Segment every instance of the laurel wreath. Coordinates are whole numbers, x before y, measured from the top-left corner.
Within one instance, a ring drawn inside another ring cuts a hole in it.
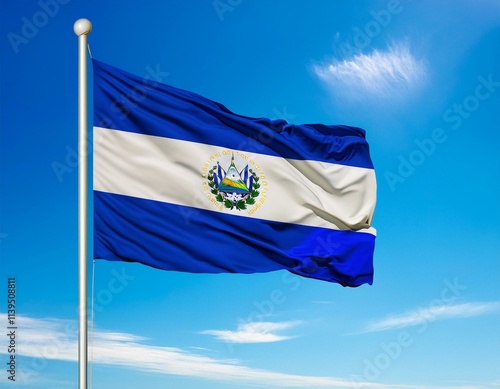
[[[255,199],[259,196],[260,192],[258,190],[260,187],[259,178],[255,172],[251,169],[248,170],[253,177],[252,191],[249,194],[245,195],[246,197],[242,199],[237,201],[233,201],[224,197],[224,193],[217,190],[215,186],[213,175],[214,172],[217,167],[215,164],[209,172],[208,177],[208,184],[211,189],[211,193],[215,195],[215,198],[218,202],[223,203],[226,208],[231,209],[235,208],[240,211],[247,209],[247,205],[251,205],[255,204]]]

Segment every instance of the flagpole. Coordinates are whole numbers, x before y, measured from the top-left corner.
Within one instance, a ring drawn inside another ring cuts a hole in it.
[[[78,292],[79,300],[78,309],[79,325],[78,348],[78,389],[87,389],[88,344],[87,339],[88,330],[87,323],[87,271],[88,251],[87,247],[88,239],[88,152],[87,92],[87,35],[92,31],[92,25],[90,21],[86,19],[78,19],[74,25],[74,31],[78,38]]]

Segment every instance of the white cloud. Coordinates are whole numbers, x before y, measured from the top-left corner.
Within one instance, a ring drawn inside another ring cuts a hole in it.
[[[336,387],[346,388],[351,387],[376,388],[405,387],[400,385],[383,385],[365,382],[355,383],[341,378],[322,376],[307,376],[269,371],[247,367],[235,360],[218,359],[193,353],[179,348],[148,345],[140,342],[147,339],[131,334],[96,330],[94,336],[94,345],[91,353],[94,364],[117,366],[138,371],[171,375],[178,375],[239,384],[247,384],[281,387],[331,388]],[[52,318],[44,319],[37,319],[24,316],[16,316],[18,328],[22,328],[22,344],[20,341],[16,352],[20,355],[37,358],[37,366],[46,366],[52,360],[70,361],[75,362],[77,358],[77,341],[76,322]],[[43,380],[42,370],[38,369],[39,375],[31,375],[33,379]],[[289,323],[285,323],[281,323],[280,329],[288,328],[294,325]],[[6,314],[0,314],[0,322],[6,322]],[[5,348],[1,348],[0,353],[6,353]],[[37,380],[30,382],[35,386]]]
[[[416,385],[394,384],[380,384],[366,381],[361,377],[353,380],[326,376],[309,376],[283,373],[248,367],[235,360],[212,358],[175,347],[155,346],[142,343],[148,338],[126,333],[96,330],[94,335],[93,360],[94,364],[123,367],[129,370],[151,373],[191,377],[234,384],[240,386],[245,384],[254,386],[300,388],[360,388],[383,389],[399,388],[430,389],[430,387]],[[22,330],[22,342],[18,343],[17,355],[35,358],[37,369],[29,371],[29,380],[21,383],[35,387],[48,382],[43,373],[44,368],[54,360],[77,362],[77,322],[52,318],[37,319],[24,316],[16,316],[17,327]],[[275,327],[265,324],[260,330],[271,327],[273,331],[287,329],[299,324],[299,322],[287,322],[283,323],[274,323]],[[0,312],[0,322],[6,322],[6,315]],[[6,348],[0,348],[0,353],[6,354]],[[29,361],[25,359],[25,365],[29,367]],[[484,312],[484,308],[477,307],[478,310]],[[465,389],[471,386],[455,387]],[[256,325],[255,332],[260,328]]]
[[[417,59],[413,56],[407,44],[394,44],[385,51],[375,50],[369,54],[358,54],[349,59],[339,60],[335,59],[311,66],[313,71],[335,96],[342,97],[347,96],[356,100],[368,97],[403,97],[402,91],[406,92],[420,85],[425,81],[427,73],[425,61]]]
[[[256,322],[240,324],[236,331],[226,330],[208,330],[201,332],[204,334],[213,335],[218,339],[226,342],[235,343],[258,343],[277,342],[293,338],[293,336],[278,335],[277,332],[291,328],[301,323],[297,321],[276,323],[274,322]]]
[[[374,332],[419,325],[430,321],[457,318],[462,318],[482,315],[500,311],[500,301],[495,302],[477,302],[445,305],[424,307],[415,309],[415,310],[400,314],[396,314],[390,315],[380,320],[375,321],[369,324],[363,332]]]

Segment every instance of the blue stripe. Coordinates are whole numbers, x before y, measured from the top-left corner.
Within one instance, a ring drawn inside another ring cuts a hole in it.
[[[300,160],[312,160],[366,168],[374,168],[369,153],[369,146],[365,139],[365,131],[356,127],[340,125],[307,124],[295,125],[280,119],[252,118],[235,114],[222,105],[194,93],[142,78],[93,59],[94,77],[94,125],[99,127],[214,145],[230,149]]]
[[[223,272],[244,273],[265,272],[284,269],[303,276],[334,282],[347,286],[358,286],[364,283],[372,284],[373,274],[372,260],[375,237],[371,234],[289,224],[243,217],[126,196],[94,191],[95,218],[94,223],[94,258],[142,263],[159,269],[201,273],[219,273]]]

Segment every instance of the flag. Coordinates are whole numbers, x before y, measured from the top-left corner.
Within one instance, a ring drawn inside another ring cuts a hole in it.
[[[222,105],[194,93],[156,82],[147,76],[142,78],[93,59],[94,79],[94,132],[93,136],[94,190],[94,259],[137,262],[160,269],[196,273],[256,273],[284,269],[302,276],[353,286],[372,283],[375,230],[371,225],[376,196],[376,181],[364,130],[355,127],[318,124],[293,125],[281,119],[253,118],[235,114]]]

